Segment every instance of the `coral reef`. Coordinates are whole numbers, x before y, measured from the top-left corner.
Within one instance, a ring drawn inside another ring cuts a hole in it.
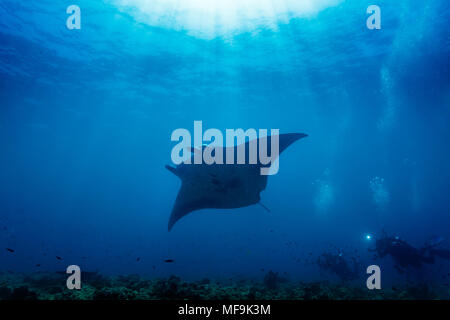
[[[264,284],[269,290],[273,290],[277,288],[279,284],[287,282],[287,279],[279,276],[277,272],[274,272],[270,270],[265,276],[263,280]]]
[[[247,280],[231,281],[223,283],[209,279],[187,282],[175,276],[163,279],[147,279],[137,275],[122,275],[111,277],[103,276],[96,272],[83,273],[81,290],[70,290],[66,288],[67,275],[63,273],[42,272],[29,274],[15,273],[10,272],[0,273],[0,300],[166,300],[170,299],[183,300],[251,300],[255,299],[274,300],[296,300],[300,299],[309,300],[316,299],[320,300],[387,299],[450,299],[450,290],[448,286],[426,284],[406,285],[370,291],[361,286],[344,285],[327,281],[313,282],[294,282],[279,276],[277,272],[269,271],[261,282]]]

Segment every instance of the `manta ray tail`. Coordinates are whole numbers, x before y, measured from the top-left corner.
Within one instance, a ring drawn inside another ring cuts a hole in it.
[[[272,211],[270,209],[260,202],[257,203],[262,207],[268,212],[270,213]]]

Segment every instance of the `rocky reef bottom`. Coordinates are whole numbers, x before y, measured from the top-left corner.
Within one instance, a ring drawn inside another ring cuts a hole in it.
[[[67,274],[44,272],[28,274],[6,272],[0,274],[0,300],[252,300],[256,299],[267,300],[367,300],[378,299],[400,299],[404,300],[419,299],[450,299],[450,287],[443,285],[419,284],[411,284],[386,288],[379,290],[369,290],[361,286],[324,281],[316,282],[291,282],[278,276],[272,272],[267,273],[266,277],[261,282],[241,280],[223,282],[206,279],[199,281],[184,281],[177,276],[161,279],[149,279],[136,275],[104,276],[95,272],[84,272],[82,276],[82,288],[78,290],[69,290],[66,286]]]

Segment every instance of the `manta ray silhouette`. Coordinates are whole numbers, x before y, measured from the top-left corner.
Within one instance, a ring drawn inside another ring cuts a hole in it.
[[[271,165],[269,164],[263,165],[258,159],[255,164],[249,164],[249,146],[250,142],[245,142],[245,164],[237,164],[237,151],[239,146],[229,147],[234,149],[234,164],[208,164],[204,163],[200,164],[189,164],[183,163],[175,167],[166,165],[166,168],[181,179],[182,184],[176,199],[168,224],[168,230],[170,231],[176,222],[189,213],[197,210],[210,208],[215,209],[230,209],[248,206],[259,203],[260,199],[260,192],[265,189],[267,182],[268,175],[261,175],[260,169]],[[301,133],[279,134],[279,155],[289,146],[296,141],[308,135]],[[271,156],[271,144],[266,141],[261,141],[267,145],[267,154]],[[271,138],[269,137],[258,138],[256,144],[259,149],[260,144],[260,140]],[[225,163],[225,159],[227,148],[223,148],[222,152],[224,159],[223,163]],[[191,149],[192,153],[203,151],[199,149]],[[277,159],[272,158],[272,162]]]

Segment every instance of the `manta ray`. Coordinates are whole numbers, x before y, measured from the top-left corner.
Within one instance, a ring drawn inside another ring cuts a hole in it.
[[[176,222],[191,212],[202,209],[231,209],[249,206],[260,203],[260,192],[266,188],[268,175],[261,175],[261,168],[270,166],[262,163],[258,159],[255,164],[247,161],[243,164],[235,162],[232,164],[217,164],[218,163],[208,164],[204,163],[198,164],[190,164],[182,163],[174,167],[166,165],[167,169],[181,179],[182,184],[177,196],[168,224],[168,230],[170,231]],[[289,146],[296,141],[308,135],[301,133],[289,133],[287,134],[279,134],[279,155]],[[250,141],[248,141],[243,144],[232,147],[214,147],[221,148],[224,159],[228,148],[234,148],[234,155],[236,161],[237,151],[240,146],[244,145],[246,161],[249,159]],[[204,152],[197,148],[191,148],[192,156],[197,152]],[[257,138],[256,140],[259,149],[261,139],[267,139],[270,137]],[[271,144],[267,144],[267,154],[271,154]]]

